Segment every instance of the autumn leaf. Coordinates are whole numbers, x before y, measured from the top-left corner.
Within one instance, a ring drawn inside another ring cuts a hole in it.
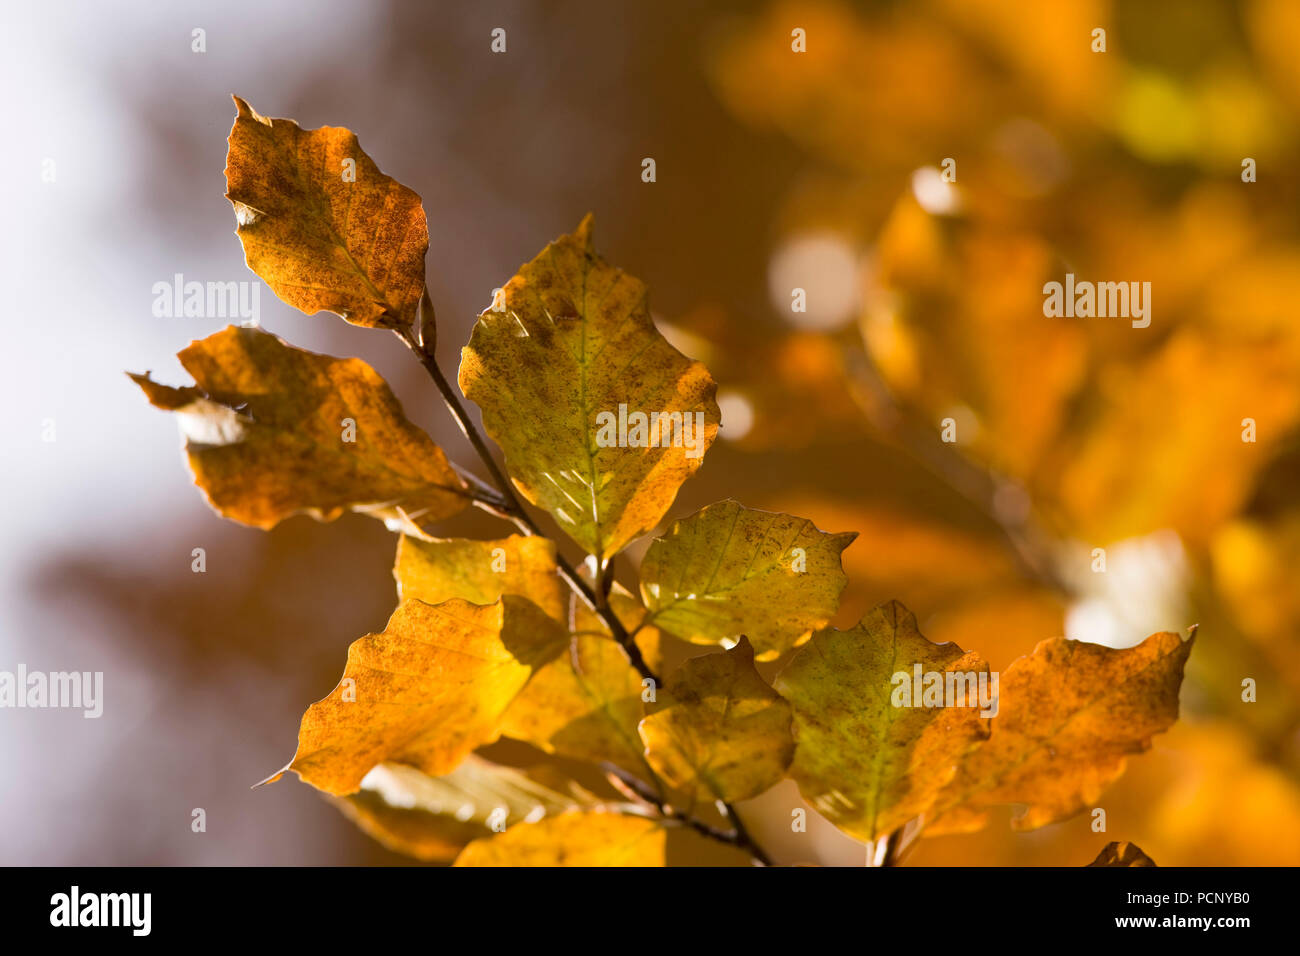
[[[1064,819],[1096,800],[1105,788],[1122,774],[1127,756],[1148,749],[1153,735],[1169,728],[1178,717],[1179,688],[1195,634],[1185,640],[1172,632],[1155,633],[1134,648],[1118,649],[1061,638],[1045,640],[1029,655],[1018,659],[1001,675],[998,710],[989,739],[964,759],[956,775],[938,799],[925,831],[930,835],[979,829],[986,821],[988,808],[1001,804],[1024,804],[1024,811],[1011,822],[1015,830],[1030,830]]]
[[[533,779],[529,773],[494,763],[472,754],[446,776],[432,777],[413,767],[395,763],[380,763],[364,777],[359,791],[346,797],[333,798],[342,811],[366,833],[392,850],[428,862],[450,862],[469,841],[492,835],[494,825],[511,825],[517,822],[533,821],[579,807],[577,801]]]
[[[1087,867],[1157,867],[1156,863],[1135,844],[1128,842],[1116,842],[1109,843]]]
[[[471,751],[498,738],[503,713],[534,671],[564,647],[564,634],[556,624],[528,600],[507,595],[493,605],[479,606],[456,598],[435,606],[411,599],[398,606],[383,633],[368,635],[351,644],[342,681],[328,697],[312,705],[302,718],[296,755],[287,768],[315,787],[335,795],[355,794],[369,770],[383,761],[410,764],[435,777],[452,771]]]
[[[236,96],[237,116],[230,134],[226,169],[227,197],[234,208],[248,266],[284,301],[307,314],[330,310],[356,326],[402,329],[412,327],[425,283],[425,257],[428,245],[427,221],[418,194],[380,172],[351,131],[333,126],[304,131],[293,120],[265,118]]]
[[[532,744],[549,753],[596,763],[610,762],[639,776],[649,776],[637,727],[643,715],[643,680],[597,615],[575,601],[572,608],[574,630],[567,650],[539,670],[510,706],[501,725],[503,734]],[[637,627],[645,611],[633,597],[616,589],[611,595],[611,607],[635,639],[650,667],[658,667],[659,635],[653,627]]]
[[[467,846],[453,865],[460,867],[510,866],[619,867],[656,867],[665,865],[666,834],[661,822],[643,817],[609,812],[575,811],[548,818],[535,823],[520,823],[491,838],[477,840]]]
[[[664,780],[687,795],[692,804],[698,799],[732,802],[753,798],[781,781],[794,754],[790,705],[765,682],[754,666],[754,653],[744,636],[733,649],[688,660],[671,675],[654,703],[648,704],[639,728],[649,762]]]
[[[320,520],[332,520],[350,508],[419,534],[421,526],[461,512],[470,502],[465,486],[437,445],[405,417],[400,404],[380,375],[359,359],[340,359],[293,348],[272,334],[256,329],[231,326],[182,350],[178,357],[197,385],[178,389],[154,383],[147,375],[130,375],[156,407],[175,412],[185,435],[187,455],[196,480],[214,509],[226,517],[264,530],[295,514],[306,513]]]
[[[507,594],[525,597],[559,623],[567,625],[571,592],[558,575],[555,559],[555,543],[544,537],[514,535],[498,540],[439,539],[423,540],[403,536],[399,541],[394,574],[397,580],[399,600],[417,599],[434,605],[457,597],[476,604],[490,604]]]
[[[655,526],[669,508],[680,485],[697,470],[720,422],[713,380],[703,366],[684,357],[665,340],[650,319],[645,284],[600,260],[591,247],[592,218],[587,216],[576,231],[553,242],[506,284],[497,304],[481,314],[463,354],[458,380],[464,393],[482,409],[484,428],[504,451],[510,476],[525,498],[551,512],[563,530],[590,553],[606,558]],[[666,418],[639,434],[633,415],[657,415],[676,416],[677,428]]]
[[[896,601],[875,608],[850,630],[827,629],[816,633],[775,679],[775,688],[793,707],[796,750],[790,773],[806,799],[835,825],[868,843],[927,812],[955,772],[959,759],[989,733],[976,698],[979,675],[988,675],[988,664],[954,644],[932,644],[919,632],[914,615]],[[916,666],[924,674],[941,674],[944,688],[952,685],[961,696],[930,706],[910,698]],[[909,691],[904,703],[899,689]]]
[[[417,598],[432,604],[458,597],[476,604],[492,603],[507,593],[526,597],[572,633],[565,651],[539,669],[508,709],[502,723],[503,734],[531,743],[547,752],[598,763],[609,761],[634,773],[644,773],[645,766],[636,726],[642,715],[642,678],[596,614],[585,607],[557,575],[554,542],[536,536],[514,536],[494,541],[401,539],[395,570],[401,599]],[[618,587],[611,595],[611,605],[630,631],[636,630],[646,612],[635,598]],[[658,659],[658,633],[652,628],[641,628],[636,642],[649,661]]]
[[[652,542],[641,565],[641,590],[652,624],[686,640],[701,644],[725,643],[746,634],[761,661],[770,660],[806,639],[813,629],[826,625],[838,608],[840,594],[847,582],[839,556],[857,534],[829,534],[818,530],[810,521],[789,515],[749,509],[731,500],[711,505],[672,526],[666,535]]]

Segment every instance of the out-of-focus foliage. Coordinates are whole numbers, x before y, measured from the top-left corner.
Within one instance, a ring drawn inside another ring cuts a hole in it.
[[[1187,723],[1169,741],[1169,760],[1089,805],[1123,811],[1124,831],[1166,863],[1300,863],[1300,842],[1247,833],[1254,827],[1290,834],[1300,825],[1300,698],[1294,676],[1300,655],[1296,530],[1300,523],[1300,219],[1300,67],[1300,10],[1285,0],[1197,0],[1185,4],[936,0],[913,4],[776,1],[733,21],[707,54],[714,90],[731,114],[761,135],[796,148],[803,166],[771,215],[774,277],[811,235],[855,265],[847,276],[806,259],[800,280],[774,289],[760,369],[720,347],[710,365],[719,382],[748,399],[753,419],[735,446],[757,456],[802,451],[809,471],[825,469],[856,430],[888,451],[890,465],[928,472],[935,482],[856,501],[849,486],[772,490],[761,503],[862,533],[846,557],[848,609],[899,596],[917,611],[929,636],[978,648],[998,670],[1050,633],[1122,646],[1151,631],[1203,624],[1182,704]],[[1136,329],[1123,319],[1045,317],[1043,285],[1069,273],[1081,280],[1151,282],[1151,325]],[[934,838],[913,851],[916,862],[1047,862],[1032,846]],[[815,325],[790,307],[790,285],[804,285],[808,298],[846,297],[841,321]],[[1139,784],[1154,805],[1200,786],[1205,809],[1168,814],[1139,810]],[[753,320],[714,311],[681,322],[707,321],[714,341],[736,341]],[[1084,825],[1058,826],[1060,859],[1095,855]],[[1216,793],[1267,809],[1271,824],[1252,824]],[[956,423],[956,443],[938,443],[943,419]],[[805,30],[807,53],[791,52],[793,28]],[[1093,52],[1095,29],[1106,30],[1106,52]],[[954,160],[955,182],[943,181],[944,160]],[[1094,569],[1096,548],[1106,550],[1106,571]],[[1221,772],[1231,752],[1235,781]],[[1242,179],[1249,158],[1257,181]]]

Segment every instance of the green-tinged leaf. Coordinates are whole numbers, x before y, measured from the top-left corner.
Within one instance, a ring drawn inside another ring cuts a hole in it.
[[[810,521],[793,516],[750,509],[728,499],[673,524],[667,534],[652,543],[641,565],[641,592],[655,626],[697,644],[728,644],[743,634],[750,639],[759,661],[770,660],[805,640],[812,630],[825,625],[838,609],[839,597],[847,582],[841,563],[841,553],[856,537],[855,533],[830,534],[819,531]]]
[[[1123,771],[1127,755],[1148,750],[1153,735],[1168,729],[1177,718],[1180,685],[1193,639],[1166,632],[1154,634],[1133,648],[1119,649],[1060,638],[1041,641],[1032,654],[1015,660],[1000,679],[999,709],[989,739],[965,758],[956,776],[940,796],[925,830],[929,835],[977,829],[985,823],[988,809],[999,804],[1023,804],[1023,812],[1011,822],[1015,830],[1030,830],[1061,820],[1092,804]]]
[[[527,499],[551,512],[563,530],[590,553],[606,558],[654,527],[670,507],[680,485],[697,470],[720,422],[714,383],[704,366],[679,354],[656,329],[648,311],[645,285],[606,263],[592,251],[590,215],[575,232],[553,242],[506,285],[496,306],[481,313],[462,358],[458,382],[465,394],[482,409],[484,428],[504,451],[510,476]],[[628,445],[618,445],[620,409],[628,415],[678,414],[678,429],[668,425],[645,433],[641,448],[635,429],[627,431]]]
[[[413,767],[395,763],[380,763],[365,776],[357,793],[333,799],[343,812],[369,835],[393,851],[429,862],[450,862],[469,841],[490,836],[497,829],[520,822],[532,822],[579,807],[579,802],[533,779],[529,773],[492,763],[472,754],[447,775],[432,777]]]
[[[661,822],[643,817],[611,812],[575,811],[548,818],[535,823],[520,823],[495,836],[470,843],[456,860],[455,866],[598,867],[656,867],[665,865],[666,834]]]
[[[467,490],[439,447],[406,417],[388,385],[371,367],[357,359],[341,359],[297,349],[261,329],[231,326],[185,348],[178,357],[197,385],[177,389],[155,383],[146,375],[130,375],[156,407],[175,412],[186,439],[186,452],[197,483],[217,512],[235,521],[265,529],[292,515],[303,513],[331,521],[350,508],[419,534],[423,526],[458,513],[471,503]]]
[[[649,763],[670,784],[684,793],[692,803],[719,799],[730,803],[755,797],[781,780],[794,754],[790,705],[764,681],[755,668],[753,649],[744,637],[733,649],[688,660],[669,677],[667,685],[646,708],[647,715],[639,725]]]
[[[328,127],[305,131],[290,119],[266,119],[236,96],[237,116],[230,134],[226,169],[227,197],[233,205],[248,266],[285,302],[308,314],[329,310],[358,326],[403,329],[413,325],[424,286],[428,231],[419,195],[381,172],[348,129]]]
[[[491,604],[507,593],[527,598],[558,622],[567,625],[571,591],[557,573],[554,542],[542,537],[513,535],[499,540],[438,539],[422,540],[403,536],[399,541],[395,570],[400,600],[417,599],[434,605],[456,597],[477,604]]]
[[[952,643],[934,645],[919,632],[914,616],[896,601],[871,610],[852,630],[820,630],[779,674],[774,686],[793,707],[796,748],[790,774],[809,803],[839,827],[862,841],[872,841],[930,810],[945,784],[953,778],[959,759],[987,735],[988,720],[981,717],[977,688],[980,674],[988,676],[988,664]],[[945,692],[942,697],[916,700],[912,694],[916,666]]]
[[[305,782],[334,795],[354,794],[371,768],[385,761],[412,765],[435,777],[452,771],[473,750],[498,738],[503,713],[534,672],[563,649],[565,637],[559,626],[528,600],[508,595],[493,605],[478,606],[456,598],[435,606],[416,600],[405,601],[394,613],[383,632],[362,637],[350,646],[343,678],[332,694],[308,708],[301,723],[297,753],[285,770],[294,770]]]

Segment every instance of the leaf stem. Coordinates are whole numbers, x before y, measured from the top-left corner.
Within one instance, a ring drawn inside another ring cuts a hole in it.
[[[754,840],[732,805],[719,801],[718,806],[723,816],[733,825],[730,831],[713,826],[689,813],[676,809],[663,797],[664,789],[662,782],[656,777],[654,782],[657,790],[637,777],[612,764],[605,764],[605,769],[617,782],[621,782],[629,792],[645,802],[653,805],[662,817],[676,821],[715,841],[731,846],[748,853],[756,864],[766,867],[774,865],[772,860]]]

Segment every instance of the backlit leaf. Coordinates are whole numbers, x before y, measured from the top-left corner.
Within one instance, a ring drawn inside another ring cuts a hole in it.
[[[927,833],[961,832],[983,826],[988,808],[1000,804],[1024,804],[1024,812],[1012,820],[1013,829],[1030,830],[1065,818],[1094,802],[1106,787],[1122,774],[1127,756],[1148,749],[1153,735],[1169,728],[1177,718],[1180,684],[1193,639],[1162,631],[1125,650],[1058,638],[1041,641],[1032,654],[1018,659],[1001,675],[998,712],[989,739],[964,759],[958,772],[938,800]]]
[[[394,571],[401,600],[417,599],[434,605],[457,597],[476,604],[491,604],[507,593],[527,598],[558,622],[567,625],[570,590],[557,574],[554,542],[544,537],[514,535],[498,540],[439,539],[423,540],[404,536],[400,539]]]
[[[196,481],[216,511],[235,521],[265,529],[294,514],[304,513],[329,521],[351,508],[418,533],[422,525],[454,515],[470,504],[466,489],[439,447],[405,417],[400,404],[380,375],[359,359],[340,359],[293,348],[272,334],[256,329],[231,326],[182,350],[178,357],[197,385],[177,389],[155,383],[146,375],[131,375],[155,406],[177,413]]]
[[[821,533],[810,521],[789,515],[748,509],[733,501],[723,501],[673,524],[667,534],[652,543],[641,565],[641,591],[654,625],[692,642],[702,644],[726,643],[746,634],[755,649],[758,661],[770,660],[806,639],[813,629],[824,626],[838,609],[840,595],[847,582],[839,555],[857,535]]]
[[[702,365],[686,358],[666,341],[650,319],[645,284],[600,260],[591,245],[592,218],[586,217],[576,232],[555,240],[504,287],[496,310],[482,312],[463,355],[458,380],[464,393],[482,409],[484,428],[504,451],[511,478],[528,500],[550,511],[566,533],[592,554],[607,557],[655,526],[669,508],[680,485],[697,470],[720,422],[713,379]],[[614,417],[613,441],[621,441],[616,421],[625,415],[678,414],[679,429],[666,424],[641,436],[629,428],[626,445],[598,443],[604,413]]]
[[[227,196],[234,208],[247,263],[285,302],[308,314],[329,310],[358,326],[402,329],[412,326],[424,287],[428,232],[424,210],[416,193],[381,172],[348,129],[333,127],[305,130],[289,119],[266,119],[236,96],[237,116],[230,134],[226,170]]]
[[[781,780],[794,754],[790,707],[755,670],[753,650],[744,637],[733,649],[688,660],[669,677],[667,685],[649,705],[639,728],[650,764],[669,783],[692,799],[738,801],[755,797]]]
[[[450,862],[469,841],[492,835],[494,824],[510,826],[517,822],[532,821],[578,807],[578,802],[530,778],[527,773],[490,762],[472,754],[454,770],[442,777],[432,777],[410,766],[394,763],[380,763],[366,775],[358,792],[334,801],[362,830],[392,850],[428,862]]]
[[[534,671],[563,648],[564,635],[556,624],[529,601],[508,595],[493,605],[479,606],[455,598],[437,606],[410,599],[397,608],[383,633],[368,635],[351,644],[342,681],[329,696],[308,708],[301,725],[297,752],[287,768],[317,788],[336,795],[355,793],[372,767],[383,762],[407,763],[435,776],[449,773],[473,750],[498,738],[502,714]]]
[[[588,812],[574,811],[533,823],[520,823],[493,837],[474,841],[457,858],[455,866],[520,866],[657,867],[665,864],[666,833],[661,823],[644,817],[607,812]]]
[[[981,717],[977,691],[979,675],[989,673],[986,662],[952,643],[933,644],[919,632],[914,615],[896,601],[871,610],[852,630],[819,630],[779,674],[774,687],[793,707],[796,750],[790,773],[806,799],[837,826],[863,841],[872,841],[928,811],[946,783],[953,778],[959,759],[988,734],[988,720]],[[917,664],[923,674],[940,674],[945,688],[951,683],[956,693],[938,706],[926,706],[911,695]],[[969,682],[964,693],[957,675]],[[907,699],[898,692],[906,684]]]

